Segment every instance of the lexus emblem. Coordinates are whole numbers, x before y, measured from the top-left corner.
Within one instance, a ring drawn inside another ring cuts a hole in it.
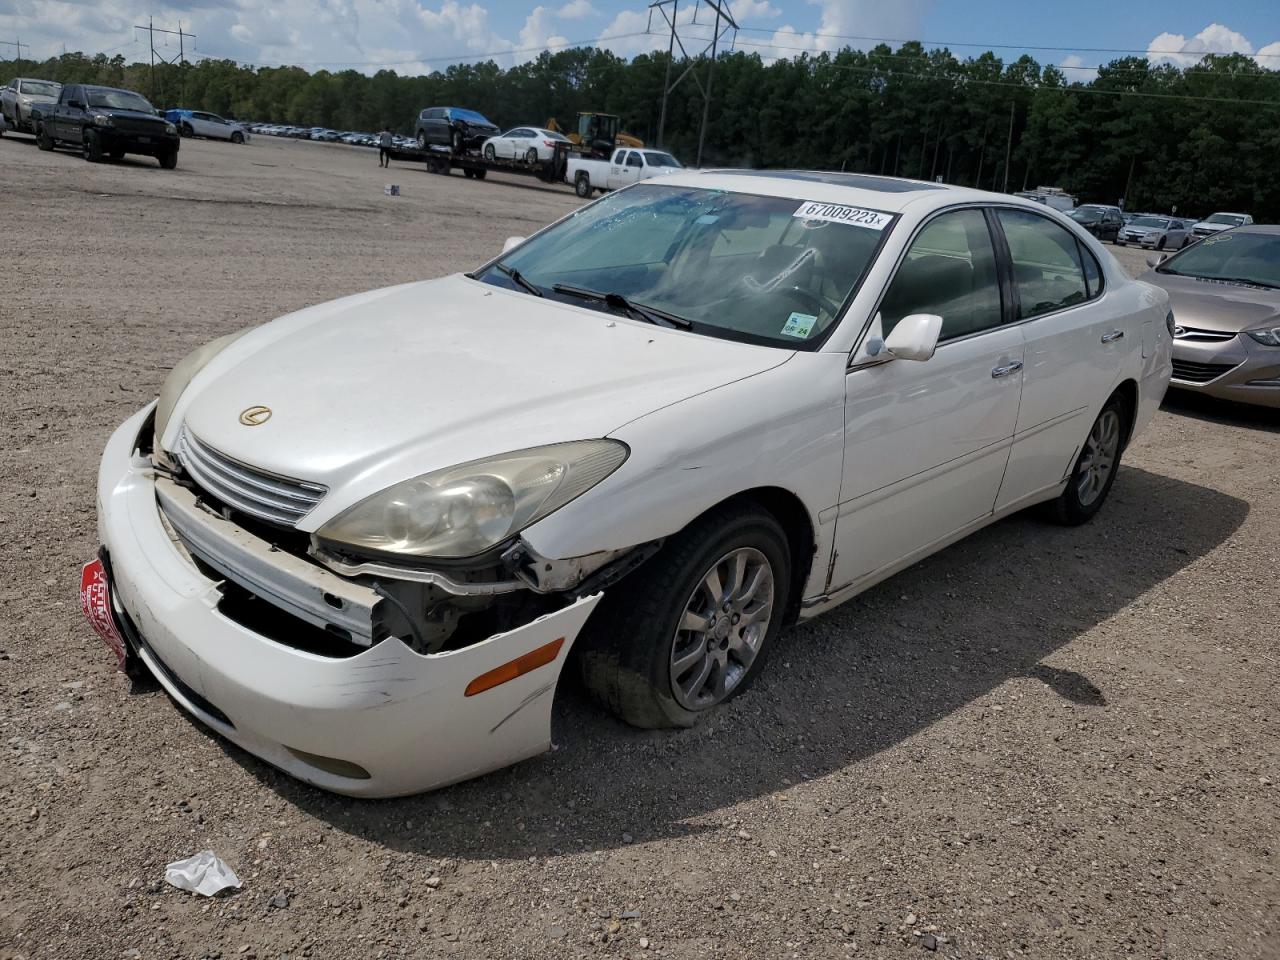
[[[243,410],[239,415],[239,421],[242,425],[249,426],[256,426],[265,423],[272,415],[271,409],[265,406],[259,405],[255,405]]]

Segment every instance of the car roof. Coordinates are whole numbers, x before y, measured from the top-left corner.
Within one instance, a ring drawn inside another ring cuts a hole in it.
[[[661,177],[661,184],[708,189],[723,189],[735,192],[859,206],[887,212],[903,212],[908,206],[919,205],[934,209],[967,202],[997,203],[1043,212],[1047,210],[1058,213],[1044,204],[1011,195],[937,183],[865,174],[823,171],[719,169],[715,170],[686,170]]]

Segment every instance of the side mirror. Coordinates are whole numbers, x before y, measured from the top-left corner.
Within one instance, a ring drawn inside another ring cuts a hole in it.
[[[1146,260],[1147,264],[1149,268],[1154,268],[1168,259],[1168,254],[1159,254],[1161,255],[1151,257]]]
[[[504,242],[502,250],[504,254],[523,243],[526,238],[522,236],[509,236]]]
[[[921,361],[929,360],[935,352],[942,325],[942,316],[929,314],[913,314],[905,317],[895,325],[885,340],[884,347],[889,354],[898,359]]]

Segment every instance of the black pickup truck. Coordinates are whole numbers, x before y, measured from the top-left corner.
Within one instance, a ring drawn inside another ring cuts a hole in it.
[[[56,145],[79,149],[87,161],[98,162],[107,157],[118,160],[127,153],[154,156],[164,169],[175,169],[181,139],[175,126],[159,115],[147,100],[135,92],[108,87],[68,84],[62,88],[58,101],[42,109],[37,136],[38,147],[43,150],[52,150]]]

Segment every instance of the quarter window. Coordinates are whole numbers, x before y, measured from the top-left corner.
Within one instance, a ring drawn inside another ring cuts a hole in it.
[[[997,214],[1009,247],[1016,287],[1020,303],[1019,319],[1035,317],[1084,302],[1090,298],[1090,289],[1077,240],[1068,230],[1044,217],[1028,211],[1001,209]],[[1094,261],[1090,266],[1097,272],[1097,265]]]
[[[937,314],[943,318],[940,340],[952,339],[999,326],[1002,321],[1002,308],[995,254],[985,216],[981,210],[967,209],[943,214],[935,218],[916,236],[885,295],[881,307],[881,329],[884,336],[903,318],[912,314]]]

